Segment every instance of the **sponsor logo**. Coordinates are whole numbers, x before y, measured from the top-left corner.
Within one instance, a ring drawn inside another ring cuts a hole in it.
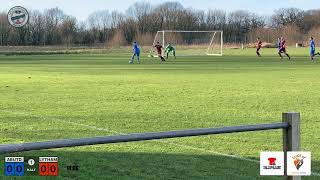
[[[311,175],[311,153],[309,152],[288,152],[287,155],[287,175],[292,176],[307,176]]]
[[[260,155],[260,175],[284,175],[284,153],[282,152],[261,152]]]
[[[264,169],[281,169],[281,166],[277,166],[276,162],[277,158],[271,157],[269,159],[268,157],[269,165],[267,166],[263,166]]]

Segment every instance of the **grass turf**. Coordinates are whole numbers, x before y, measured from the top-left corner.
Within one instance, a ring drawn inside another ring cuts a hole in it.
[[[208,127],[276,122],[281,122],[281,112],[297,111],[302,113],[302,150],[312,151],[312,171],[320,173],[319,129],[320,103],[320,86],[318,82],[320,77],[320,64],[311,62],[307,56],[308,49],[291,49],[293,58],[292,63],[284,59],[281,63],[274,49],[262,49],[263,58],[257,58],[253,49],[246,50],[227,50],[224,57],[183,57],[163,63],[154,58],[142,57],[142,64],[128,64],[129,55],[108,54],[104,55],[62,55],[40,56],[0,56],[0,144],[68,138],[86,137],[126,133],[171,130]],[[239,156],[254,160],[259,160],[259,151],[281,151],[282,137],[280,129],[275,131],[255,132],[164,140],[58,149],[10,154],[14,156],[59,156],[59,179],[259,179],[259,164],[251,161],[218,155],[220,153]],[[67,165],[79,165],[80,171],[67,171]],[[264,177],[264,179],[283,179],[280,177]],[[305,179],[318,179],[320,176],[312,176]],[[0,173],[3,174],[3,168],[0,168]],[[2,155],[1,165],[4,159]]]

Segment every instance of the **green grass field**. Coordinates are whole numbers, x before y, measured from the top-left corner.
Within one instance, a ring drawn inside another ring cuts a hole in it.
[[[273,49],[262,49],[263,58],[257,58],[253,49],[245,50],[226,50],[224,57],[183,57],[160,64],[159,59],[143,57],[142,64],[128,64],[130,54],[25,56],[0,56],[0,144],[108,135],[131,133],[213,127],[234,125],[281,122],[281,112],[294,111],[301,112],[302,149],[312,152],[312,169],[315,175],[304,179],[320,179],[320,173],[320,63],[312,63],[307,56],[309,50],[288,48],[293,57],[292,63],[286,60],[280,62]],[[10,154],[14,156],[59,156],[60,179],[195,179],[284,179],[280,177],[259,177],[259,151],[282,151],[282,130],[273,131],[256,132],[139,142],[69,148]],[[67,171],[67,165],[79,165],[80,171]],[[1,156],[0,179],[4,179],[3,172],[4,157]],[[28,179],[41,179],[33,177]]]

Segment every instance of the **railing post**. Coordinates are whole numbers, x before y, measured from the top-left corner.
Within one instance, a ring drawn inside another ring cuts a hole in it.
[[[283,147],[285,163],[284,167],[285,175],[285,179],[288,180],[301,180],[301,176],[287,176],[287,151],[300,151],[300,113],[294,112],[287,112],[289,113],[284,113],[282,114],[282,118],[283,122],[288,122],[290,126],[288,129],[283,129]]]

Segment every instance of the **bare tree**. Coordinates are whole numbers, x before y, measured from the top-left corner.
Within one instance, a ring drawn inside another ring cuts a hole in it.
[[[125,16],[121,13],[116,11],[112,11],[111,14],[111,29],[115,29],[120,27],[122,22],[125,20]]]
[[[134,18],[137,22],[138,31],[142,33],[144,33],[148,31],[149,29],[149,24],[151,19],[150,16],[149,16],[153,9],[150,3],[142,2],[137,2],[133,4],[127,11],[128,16]]]
[[[133,40],[138,40],[147,44],[152,40],[156,32],[160,30],[224,30],[224,41],[227,43],[242,43],[254,41],[258,35],[265,41],[273,42],[278,37],[282,35],[291,35],[289,42],[300,42],[305,40],[307,36],[314,34],[320,28],[320,10],[313,10],[305,11],[294,8],[280,9],[276,10],[272,16],[262,16],[246,11],[234,11],[228,13],[222,10],[200,10],[189,8],[184,8],[179,2],[164,2],[156,6],[150,4],[145,2],[136,2],[127,10],[125,14],[115,11],[110,12],[107,10],[98,11],[91,14],[86,21],[79,22],[73,17],[67,16],[60,8],[53,8],[42,11],[30,11],[30,19],[29,24],[22,28],[18,29],[8,25],[6,12],[0,13],[0,45],[59,45],[66,44],[69,46],[75,43],[83,45],[93,45],[100,44],[111,45],[115,44],[120,45],[130,44]],[[178,38],[183,39],[188,43],[188,39],[195,39],[191,35],[186,34]]]
[[[63,35],[63,41],[67,46],[68,47],[73,43],[75,35],[76,35],[77,27],[76,23],[77,23],[76,19],[74,17],[68,16],[67,16],[62,23],[61,28],[61,32]]]
[[[65,17],[65,15],[63,11],[61,9],[57,8],[53,8],[46,10],[44,13],[44,22],[45,26],[44,33],[45,38],[44,45],[50,45],[57,44],[61,43],[61,39],[62,39],[61,35],[59,32],[59,26],[62,24]]]
[[[308,10],[310,11],[306,11],[303,18],[303,23],[301,23],[300,27],[303,32],[306,33],[312,29],[316,27],[320,27],[320,10]]]
[[[275,11],[275,13],[272,17],[273,25],[277,27],[279,26],[296,25],[300,25],[303,21],[304,13],[305,12],[301,10],[296,8],[283,8]]]
[[[209,29],[213,29],[220,30],[224,29],[225,26],[227,22],[226,21],[226,16],[227,16],[225,11],[219,10],[213,10],[209,9],[206,15],[207,16],[206,21],[206,25],[207,25]]]
[[[0,13],[0,45],[3,46],[8,45],[8,38],[10,31],[9,25],[7,19],[6,13]]]
[[[88,22],[89,26],[93,32],[93,34],[98,41],[100,42],[104,42],[107,40],[108,36],[108,31],[111,27],[111,19],[112,19],[111,15],[108,10],[105,10],[101,11],[97,11],[88,16]]]
[[[129,44],[134,41],[134,39],[137,32],[137,29],[135,20],[133,18],[129,18],[127,19],[123,22],[122,23],[120,27],[120,28],[122,31],[125,37],[125,39],[128,45]]]
[[[30,43],[33,45],[40,45],[45,43],[44,30],[45,32],[45,21],[44,16],[40,13],[42,12],[37,11],[34,11],[30,12],[31,17],[29,23],[31,36],[30,38],[32,42]]]

